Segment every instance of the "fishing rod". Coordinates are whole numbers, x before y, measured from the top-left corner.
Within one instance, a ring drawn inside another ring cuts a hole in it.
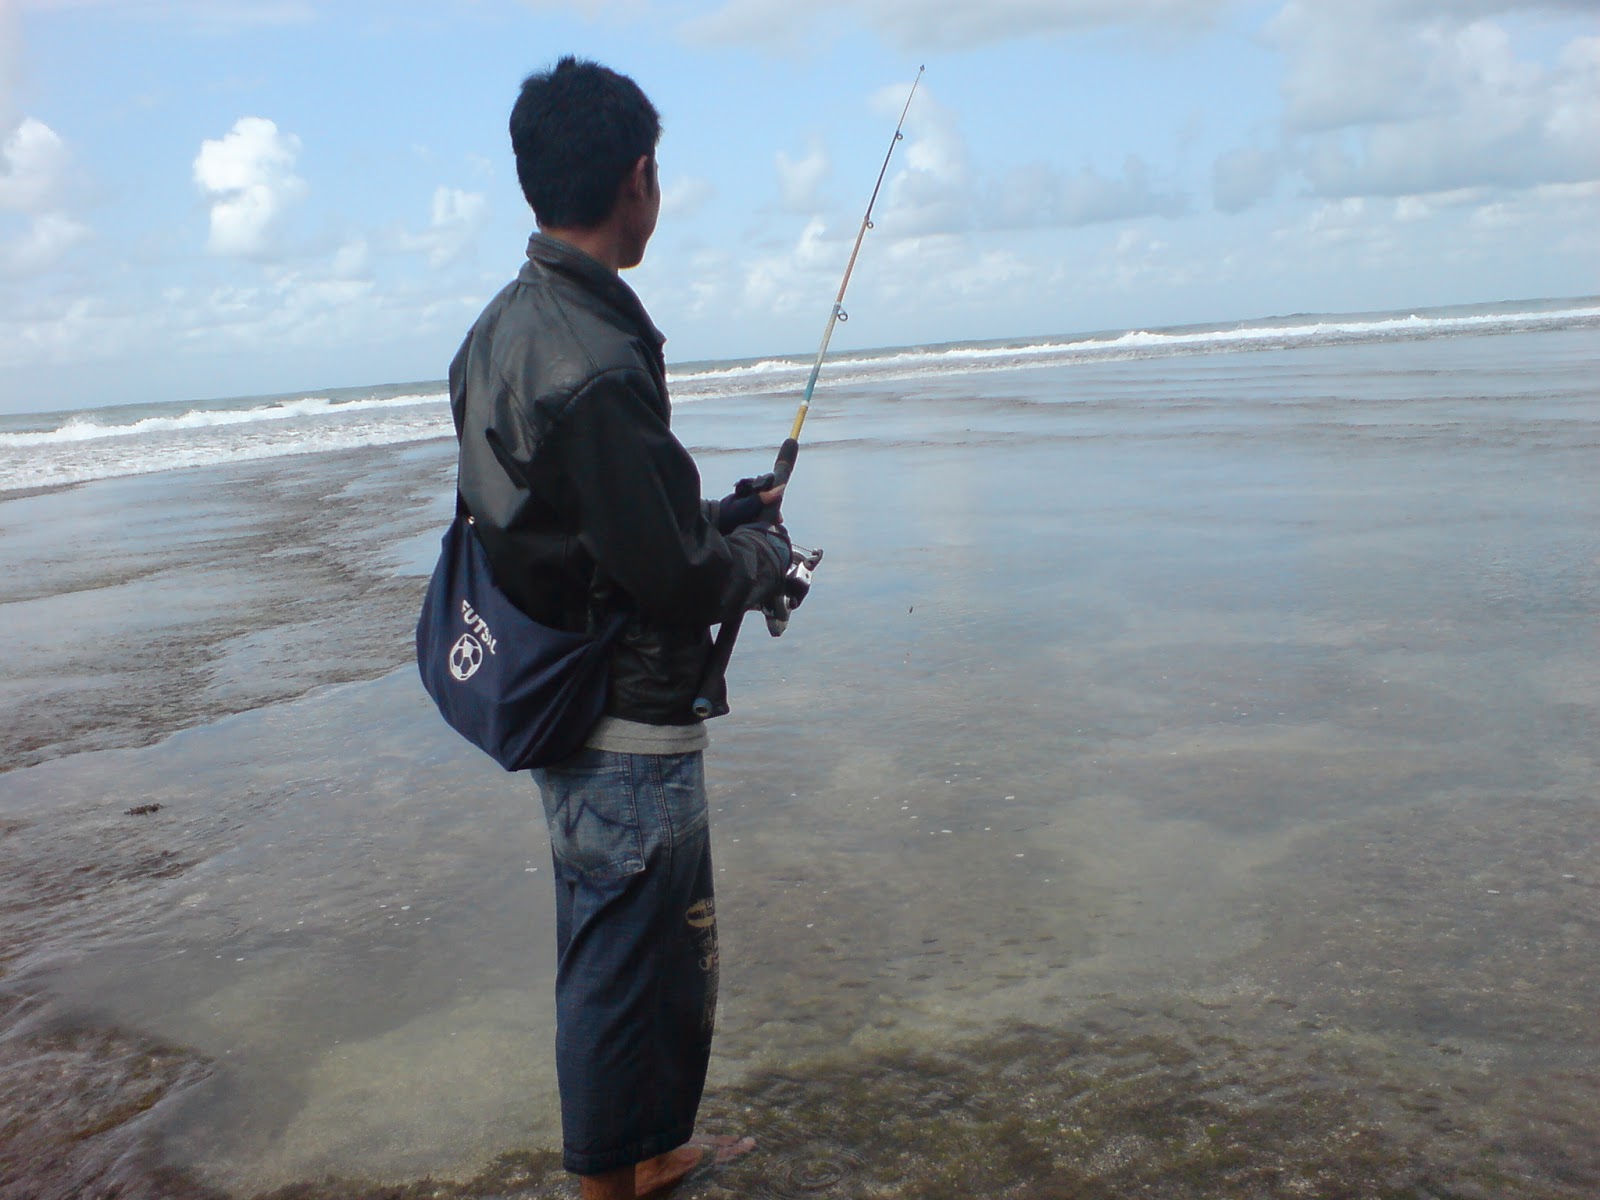
[[[874,227],[871,217],[896,145],[903,139],[903,124],[925,68],[921,65],[908,94],[863,217],[798,408],[788,437],[783,441],[776,456],[770,478],[751,482],[751,490],[768,491],[788,484],[799,451],[799,439],[836,324],[849,320],[842,304],[866,233]],[[738,612],[722,622],[693,705],[694,714],[703,720],[728,711],[722,697],[726,672],[744,615]],[[804,597],[823,551],[792,547],[792,558],[783,589],[764,610],[770,634],[778,637],[787,626],[789,612]],[[776,504],[764,516],[776,519]],[[797,586],[791,591],[791,579]]]

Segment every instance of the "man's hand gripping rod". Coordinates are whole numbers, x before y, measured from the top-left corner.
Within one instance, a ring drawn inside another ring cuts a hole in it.
[[[774,463],[771,482],[764,490],[788,484],[799,451],[799,438],[835,325],[849,318],[841,306],[866,232],[873,227],[871,216],[896,144],[903,139],[903,123],[925,68],[919,67],[876,181],[830,314],[788,438],[782,443]],[[735,612],[722,622],[693,706],[696,717],[704,720],[728,711],[722,699],[727,669],[744,614]],[[787,580],[775,598],[764,608],[770,634],[777,637],[786,629],[790,610],[801,603],[823,551],[794,547]],[[762,516],[773,523],[779,518],[776,504]]]

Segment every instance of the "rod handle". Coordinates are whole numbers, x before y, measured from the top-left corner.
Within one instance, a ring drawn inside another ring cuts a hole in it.
[[[743,619],[742,612],[723,620],[706,664],[693,706],[693,712],[698,719],[705,720],[726,713],[728,709],[722,697],[725,693],[725,676]],[[798,440],[791,436],[782,443],[776,455],[773,468],[774,486],[787,483],[792,475],[799,450]],[[776,512],[767,514],[770,519],[775,519]]]
[[[773,469],[776,484],[786,484],[791,477],[799,450],[798,440],[791,436],[782,442],[775,459]]]
[[[707,662],[693,707],[694,715],[702,721],[725,714],[728,710],[725,700],[725,676],[743,619],[743,612],[722,621]]]

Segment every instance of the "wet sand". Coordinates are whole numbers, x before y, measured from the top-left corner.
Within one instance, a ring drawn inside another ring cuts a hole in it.
[[[1600,1192],[1599,876],[1594,865],[1600,738],[1600,419],[1589,384],[1600,350],[1583,331],[983,376],[845,394],[820,401],[789,517],[797,537],[827,547],[817,591],[782,642],[750,635],[733,674],[735,713],[714,726],[710,766],[725,974],[719,1036],[703,1126],[754,1133],[760,1153],[681,1188],[683,1197],[1319,1197],[1580,1199]],[[57,646],[46,660],[10,655],[1,779],[0,1196],[562,1196],[550,1042],[553,957],[546,843],[534,794],[445,731],[405,665],[416,597],[449,503],[447,448],[429,445],[102,484],[1,503],[7,640]],[[753,469],[762,432],[786,425],[790,400],[688,406],[677,421],[713,485]]]

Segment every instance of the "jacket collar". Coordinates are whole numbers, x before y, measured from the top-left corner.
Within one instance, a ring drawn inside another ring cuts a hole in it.
[[[640,334],[659,352],[666,339],[665,335],[655,326],[636,294],[617,274],[587,254],[566,242],[535,232],[529,239],[527,254],[530,263],[562,274],[575,282],[610,306],[638,327]]]

